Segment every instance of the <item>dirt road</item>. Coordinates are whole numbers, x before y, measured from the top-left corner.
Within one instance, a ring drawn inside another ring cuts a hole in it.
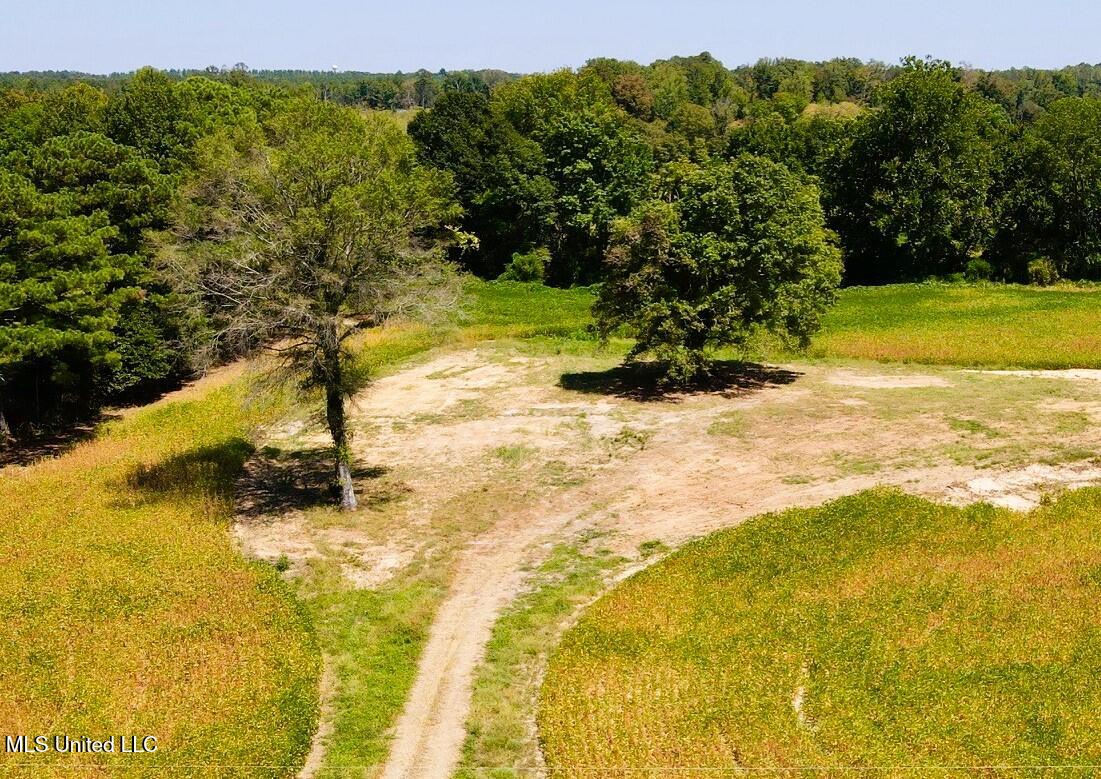
[[[1101,409],[1101,383],[935,370],[894,369],[877,366],[797,366],[734,379],[710,392],[681,397],[656,397],[636,392],[604,359],[522,354],[513,347],[491,345],[445,355],[377,383],[358,402],[355,416],[371,458],[399,467],[415,498],[402,522],[412,526],[484,474],[496,457],[524,461],[517,479],[540,478],[569,466],[572,477],[541,482],[537,500],[517,500],[490,519],[468,517],[473,533],[456,532],[445,541],[456,545],[448,593],[431,628],[411,693],[395,729],[390,757],[381,774],[388,779],[451,776],[462,752],[472,679],[498,615],[524,586],[526,572],[545,555],[550,545],[590,528],[607,531],[618,551],[634,555],[640,542],[659,540],[670,546],[765,512],[815,504],[876,485],[894,485],[919,494],[961,503],[982,499],[1015,508],[1034,506],[1046,489],[1059,484],[1081,485],[1101,480],[1101,469],[1072,459],[1072,452],[1098,446],[1097,425],[1084,425],[1054,441],[1049,434],[1054,414],[1079,414]],[[374,540],[364,545],[367,557],[390,554]],[[1061,391],[1063,407],[1050,405]]]

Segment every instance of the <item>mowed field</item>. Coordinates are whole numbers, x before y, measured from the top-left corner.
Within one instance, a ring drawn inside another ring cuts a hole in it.
[[[546,758],[556,776],[626,776],[678,768],[776,770],[813,767],[827,775],[847,769],[882,775],[1047,775],[1051,766],[1095,766],[1101,762],[1101,561],[1101,491],[1082,489],[1025,514],[978,504],[961,510],[888,491],[870,491],[815,508],[764,517],[698,541],[625,582],[591,608],[561,643],[546,675],[539,720]]]
[[[815,336],[806,356],[971,367],[1046,369],[1101,367],[1101,287],[1063,285],[1050,288],[992,284],[979,285],[927,283],[841,289],[838,302],[824,317],[822,331]],[[595,291],[584,289],[562,291],[541,289],[515,284],[473,284],[469,286],[494,325],[513,320],[528,305],[540,309],[541,328],[532,327],[529,333],[555,335],[577,331],[589,322],[588,307],[595,298]],[[800,356],[772,346],[766,337],[749,357],[759,359],[792,359]],[[525,317],[537,316],[529,310]]]

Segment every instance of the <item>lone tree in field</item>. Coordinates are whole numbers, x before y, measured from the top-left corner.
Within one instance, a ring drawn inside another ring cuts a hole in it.
[[[745,155],[732,161],[699,166],[680,164],[667,171],[664,196],[641,205],[629,217],[616,221],[605,265],[605,281],[594,309],[603,338],[622,326],[637,340],[628,360],[649,354],[667,363],[667,379],[680,383],[695,381],[708,373],[710,351],[721,346],[746,346],[751,335],[764,329],[804,345],[818,328],[821,316],[833,301],[841,272],[840,254],[825,226],[816,186],[775,161]]]
[[[197,172],[184,188],[185,200],[176,219],[174,265],[193,295],[199,296],[211,322],[210,344],[226,354],[266,347],[281,357],[281,367],[309,387],[321,388],[325,399],[325,417],[333,441],[342,508],[356,508],[344,399],[364,384],[363,370],[357,370],[348,342],[358,330],[420,307],[446,304],[453,286],[438,251],[441,222],[456,215],[449,177],[417,166],[412,143],[390,119],[313,101],[295,102],[266,128],[243,128],[216,136],[202,148]]]

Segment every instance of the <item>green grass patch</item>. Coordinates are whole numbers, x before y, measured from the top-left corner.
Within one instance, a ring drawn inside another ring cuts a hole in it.
[[[378,765],[386,759],[389,747],[388,731],[402,707],[413,682],[418,658],[443,590],[437,583],[416,580],[400,582],[379,590],[354,590],[335,584],[309,600],[323,650],[332,669],[334,684],[332,733],[328,740],[319,776],[337,779],[361,772],[364,766]]]
[[[825,316],[821,333],[815,338],[809,352],[814,357],[851,358],[978,367],[1012,367],[1032,369],[1055,369],[1073,367],[1101,367],[1101,295],[1098,290],[1067,287],[1046,289],[1009,285],[968,285],[914,284],[842,289],[838,304]]]
[[[516,600],[496,624],[486,651],[486,657],[475,678],[461,766],[456,773],[456,779],[495,778],[527,776],[533,768],[536,748],[533,724],[538,675],[549,651],[576,610],[600,592],[608,572],[622,563],[622,559],[605,551],[587,552],[577,546],[559,545],[537,572],[531,590]]]
[[[979,505],[960,510],[891,491],[870,491],[817,508],[770,515],[696,542],[630,579],[597,602],[564,638],[551,660],[542,693],[539,723],[547,760],[556,776],[626,776],[644,768],[795,769],[812,766],[827,774],[848,766],[881,775],[975,775],[967,766],[1005,766],[988,774],[1029,776],[1053,772],[1027,767],[1093,765],[1101,762],[1101,556],[1101,490],[1084,490],[1064,495],[1026,515]]]
[[[470,278],[464,286],[466,301],[460,323],[468,338],[478,339],[511,337],[515,338],[554,337],[587,340],[596,340],[591,329],[592,319],[590,310],[596,294],[592,288],[557,289],[540,285],[515,282],[485,282]]]
[[[1001,433],[988,425],[977,420],[958,418],[949,418],[948,422],[951,429],[961,432],[991,439],[1000,437]]]
[[[499,446],[493,449],[492,453],[495,458],[503,463],[510,465],[519,465],[525,463],[538,453],[530,446],[522,445],[505,445]]]
[[[717,416],[708,427],[707,431],[709,435],[720,437],[741,437],[747,434],[748,424],[744,413],[740,411],[728,411]]]

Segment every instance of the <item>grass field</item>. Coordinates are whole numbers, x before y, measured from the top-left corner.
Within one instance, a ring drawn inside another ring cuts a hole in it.
[[[929,775],[934,766],[956,766],[935,775],[976,775],[962,766],[1000,766],[996,775],[1040,775],[1036,766],[1097,765],[1101,760],[1101,572],[1101,490],[1075,491],[1027,515],[976,505],[960,510],[892,492],[869,491],[819,508],[767,516],[696,542],[622,584],[598,602],[566,636],[552,659],[543,689],[539,724],[547,759],[556,776],[628,776],[635,770],[679,767],[881,769],[876,775]]]
[[[1101,367],[1101,289],[1062,287],[1044,289],[1014,285],[908,284],[844,289],[836,306],[828,313],[807,354],[816,358],[846,358],[973,367],[1048,369],[1076,367]],[[589,289],[557,290],[513,284],[497,285],[473,282],[470,287],[486,334],[508,324],[516,335],[580,335],[590,321],[588,309],[596,294]],[[751,358],[790,359],[793,355],[763,345]],[[518,325],[536,316],[546,321]]]
[[[990,284],[980,285],[930,283],[847,288],[842,290],[837,305],[825,316],[822,328],[807,353],[809,357],[852,359],[973,367],[1045,369],[1101,367],[1101,288],[1065,286],[1050,288]],[[468,305],[461,334],[464,339],[553,337],[592,341],[590,307],[596,296],[591,287],[565,290],[513,283],[488,283],[471,280],[467,285]],[[796,356],[764,345],[752,357],[770,359],[789,359]],[[622,349],[623,342],[615,342],[614,349]]]
[[[950,285],[925,284],[843,289],[838,305],[825,317],[823,330],[815,339],[810,351],[811,356],[851,358],[965,366],[1042,368],[1101,367],[1101,294],[1096,288],[1078,289],[1066,287],[1047,289],[1001,285]]]
[[[251,449],[248,439],[251,428],[277,411],[280,403],[245,404],[243,379],[189,389],[182,398],[134,413],[100,431],[99,437],[54,460],[0,473],[0,519],[5,531],[0,538],[0,734],[153,735],[159,740],[156,754],[140,756],[0,754],[0,772],[30,764],[35,776],[103,775],[95,766],[112,765],[160,776],[194,776],[202,765],[226,766],[225,775],[281,776],[302,760],[316,721],[317,648],[307,619],[271,566],[246,562],[230,545],[227,531],[234,481]]]
[[[255,426],[313,410],[282,397],[263,404],[246,402],[246,380],[240,376],[208,383],[103,427],[95,439],[50,462],[0,472],[4,536],[0,540],[0,688],[8,692],[0,712],[0,733],[150,733],[160,738],[160,749],[141,764],[165,775],[189,774],[198,763],[256,767],[248,775],[285,775],[304,755],[317,715],[318,645],[332,658],[340,689],[334,701],[334,731],[323,775],[342,776],[348,766],[374,766],[386,755],[386,734],[406,697],[427,627],[446,586],[446,558],[417,562],[383,589],[365,591],[329,585],[333,573],[323,566],[291,593],[271,566],[243,561],[228,539],[234,483],[251,453]],[[1095,293],[1002,288],[916,286],[845,291],[811,354],[990,366],[1063,367],[1099,364],[1088,348],[1099,318]],[[589,327],[592,289],[552,290],[536,286],[468,281],[466,310],[452,328],[396,327],[364,334],[359,357],[375,376],[384,374],[434,348],[472,345],[486,339],[524,339],[532,352],[591,351],[596,345]],[[514,747],[515,717],[485,717],[486,730],[468,745],[468,758],[481,765],[501,759]],[[477,504],[452,506],[455,516],[436,518],[442,527],[458,527],[460,516],[485,515],[507,503],[508,484],[479,492]],[[536,603],[499,629],[533,635],[552,629],[556,605]],[[517,669],[525,658],[502,643],[494,667]],[[485,676],[475,711],[484,711],[495,681]],[[53,756],[59,775],[80,774],[59,764],[71,758]],[[0,768],[13,767],[19,759],[0,755]],[[542,610],[549,621],[528,624]],[[625,348],[616,341],[611,357]]]

